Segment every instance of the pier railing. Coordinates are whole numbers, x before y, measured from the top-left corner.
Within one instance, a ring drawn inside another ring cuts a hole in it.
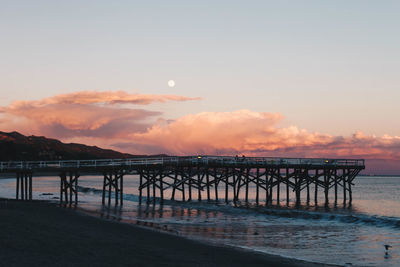
[[[326,165],[333,166],[364,166],[365,163],[363,159],[340,159],[318,158],[288,158],[266,157],[238,157],[216,156],[184,156],[182,157],[155,157],[139,158],[117,159],[83,160],[70,160],[48,161],[14,161],[0,162],[0,171],[2,172],[19,170],[23,169],[38,170],[53,170],[70,168],[81,169],[94,169],[108,167],[133,167],[138,166],[161,165],[169,166],[174,165],[196,164],[209,165],[234,166],[236,165],[243,166],[252,166],[256,165],[273,166],[293,166],[297,165],[318,166],[322,166]]]

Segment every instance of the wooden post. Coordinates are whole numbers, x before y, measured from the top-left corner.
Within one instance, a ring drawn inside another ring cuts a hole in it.
[[[277,170],[275,169],[271,171],[271,174],[269,180],[269,196],[268,196],[269,198],[268,203],[272,204],[273,187],[273,182],[274,176],[273,178],[274,172]]]
[[[119,172],[117,169],[114,173],[114,179],[113,179],[115,190],[115,205],[118,205],[119,201],[119,189],[118,180],[120,176],[119,177]]]
[[[29,200],[32,200],[32,173],[30,173],[28,174],[29,180]]]
[[[104,172],[103,175],[103,184],[102,199],[102,203],[104,206],[105,202],[105,198],[106,182],[106,172]]]
[[[219,181],[217,175],[217,168],[214,168],[214,183],[215,195],[215,199],[217,203],[219,199],[218,198],[218,187]]]
[[[334,192],[335,196],[334,203],[336,207],[337,204],[337,188],[338,190],[337,183],[337,170],[335,167],[334,176]]]
[[[315,191],[314,202],[316,206],[318,202],[318,183],[319,177],[318,179],[319,171],[320,170],[316,169],[315,174]]]
[[[189,197],[188,201],[191,201],[192,199],[192,169],[193,168],[189,167],[189,185],[188,183],[189,189]]]
[[[16,199],[19,200],[19,193],[20,177],[20,173],[17,172],[16,175]]]
[[[67,177],[67,173],[65,173],[64,180],[64,189],[65,203],[66,205],[69,201],[68,192],[68,184]]]
[[[268,176],[269,169],[267,167],[265,170],[265,192],[266,199],[265,201],[267,206],[269,202],[270,197],[269,199],[269,190],[270,182]],[[272,169],[271,171],[270,170],[272,176]]]
[[[24,188],[24,183],[23,174],[22,173],[20,174],[21,178],[21,200],[22,200],[26,199],[24,197],[24,191],[25,193]]]
[[[200,169],[198,165],[197,170],[197,178],[198,194],[198,201],[199,201],[203,200],[201,198],[201,178]]]
[[[343,204],[346,205],[346,177],[345,170],[343,170]]]
[[[109,185],[108,190],[108,204],[110,207],[111,203],[111,199],[112,187],[112,171],[110,171],[107,176],[108,180],[109,183],[107,184]]]
[[[277,178],[277,205],[280,205],[280,185],[281,181],[280,168],[278,169]]]
[[[75,205],[79,204],[78,203],[78,178],[79,176],[76,172],[75,175]]]
[[[290,183],[289,178],[289,169],[290,168],[286,167],[286,202],[288,207],[289,205],[289,200],[290,202],[289,195],[289,183],[290,185],[289,181]]]
[[[174,200],[175,198],[175,193],[177,185],[177,174],[178,176],[177,171],[178,171],[176,166],[175,170],[174,179],[173,187],[172,191],[171,200]]]
[[[164,174],[160,173],[160,204],[163,204],[164,203],[164,199],[163,184],[163,175]]]
[[[227,167],[226,169],[225,184],[225,203],[228,203],[228,189],[229,175],[229,171]]]
[[[329,203],[328,193],[329,191],[329,177],[328,173],[330,170],[325,168],[324,171],[324,177],[325,191],[324,189],[325,193],[325,205],[328,205]]]
[[[295,173],[296,174],[295,179],[295,183],[296,201],[296,206],[299,206],[301,203],[301,185],[303,177],[304,173],[303,175],[302,169],[298,169]]]
[[[156,202],[156,186],[157,174],[156,170],[153,170],[152,184],[153,186],[153,203],[155,206]]]
[[[72,202],[72,192],[73,194],[72,189],[72,182],[73,174],[74,173],[70,172],[69,183],[69,187],[70,199],[69,197],[70,203],[69,203],[71,206]]]
[[[259,169],[257,166],[256,175],[256,205],[259,205]]]
[[[63,176],[66,174],[63,173],[61,174],[60,175],[60,204],[62,204],[63,200],[63,196],[64,188],[63,190],[64,184]]]
[[[184,171],[182,168],[181,180],[182,178],[182,200],[185,201],[185,183],[184,179],[185,179],[184,175]]]
[[[306,183],[307,197],[307,205],[309,205],[310,199],[310,187],[309,189],[310,182],[310,176],[311,175],[307,174],[306,179],[307,179]]]
[[[352,191],[351,184],[351,180],[349,180],[348,183],[349,197],[349,204],[351,207],[352,203]]]
[[[235,201],[239,201],[240,189],[242,185],[243,176],[245,175],[243,175],[244,169],[242,168],[239,169],[239,174],[237,176],[236,181],[234,187],[235,185],[236,189]]]
[[[123,205],[123,178],[124,174],[122,170],[121,169],[120,178],[120,205]]]
[[[150,193],[150,171],[147,167],[146,174],[147,191],[146,202],[148,205],[150,202],[150,196],[151,198]]]
[[[300,204],[300,195],[299,184],[299,180],[298,173],[296,173],[295,180],[295,186],[296,202],[296,206],[299,206]]]
[[[237,181],[236,172],[236,168],[232,168],[232,176],[233,192],[233,202],[237,203],[236,202],[236,192],[237,194],[236,185]]]
[[[142,170],[140,170],[139,173],[139,204],[143,203],[142,202],[142,193],[143,177]]]
[[[24,173],[23,176],[24,176],[25,186],[25,200],[28,200],[28,177],[27,173]]]
[[[248,202],[249,188],[249,174],[250,170],[248,167],[246,170],[246,186],[245,199],[246,203]]]
[[[210,201],[210,191],[209,182],[210,184],[209,177],[209,168],[207,165],[206,170],[206,175],[207,191],[207,201]]]

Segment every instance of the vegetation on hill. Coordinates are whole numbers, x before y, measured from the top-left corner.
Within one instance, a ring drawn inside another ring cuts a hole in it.
[[[101,149],[99,147],[73,143],[67,144],[55,139],[51,139],[41,136],[25,136],[17,132],[5,133],[7,132],[0,132],[0,161],[21,160],[59,160],[82,159],[94,159],[117,158],[122,158],[135,157],[134,155],[123,153],[108,149]]]

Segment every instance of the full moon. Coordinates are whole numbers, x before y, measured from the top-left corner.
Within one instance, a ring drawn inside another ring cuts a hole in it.
[[[175,86],[175,81],[173,80],[169,80],[168,82],[168,86],[172,88],[173,87]]]

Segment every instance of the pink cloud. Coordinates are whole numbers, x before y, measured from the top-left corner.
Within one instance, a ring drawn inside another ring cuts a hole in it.
[[[349,137],[335,136],[327,134],[313,133],[295,126],[279,127],[279,123],[284,117],[278,113],[262,113],[245,110],[240,110],[233,112],[205,112],[197,114],[184,116],[170,123],[164,124],[155,124],[145,132],[130,134],[131,139],[142,145],[159,147],[172,154],[184,155],[189,154],[243,154],[257,156],[320,157],[353,157],[392,159],[400,157],[400,137],[385,136],[381,137],[367,136],[359,132]]]
[[[36,101],[17,101],[6,107],[0,107],[0,129],[11,131],[16,130],[26,134],[42,135],[63,140],[91,144],[137,154],[155,154],[164,153],[174,155],[206,154],[211,155],[229,155],[244,154],[250,156],[362,158],[370,159],[373,170],[379,170],[382,161],[392,163],[386,166],[393,169],[397,165],[393,163],[400,158],[400,137],[386,135],[379,137],[372,135],[365,135],[361,132],[357,132],[350,136],[338,136],[308,131],[295,126],[283,127],[279,125],[284,118],[280,113],[255,112],[248,110],[241,110],[230,112],[206,112],[186,115],[174,120],[163,119],[160,112],[142,109],[135,109],[127,106],[113,105],[118,103],[146,105],[153,102],[182,101],[195,99],[179,96],[163,96],[128,94],[124,92],[84,92],[60,95]],[[380,168],[380,173],[386,170]]]
[[[150,126],[150,119],[156,116],[161,116],[160,112],[141,109],[137,109],[112,105],[117,103],[124,104],[129,104],[146,105],[153,102],[180,101],[185,101],[197,99],[182,96],[168,95],[152,95],[130,94],[122,91],[110,92],[83,91],[79,92],[59,95],[35,101],[16,101],[5,107],[0,107],[0,126],[5,130],[18,130],[24,132],[39,134],[43,134],[58,138],[80,136],[94,136],[106,138],[122,136],[133,131],[138,132],[143,131]]]
[[[164,103],[168,101],[182,101],[199,100],[202,98],[196,97],[197,98],[173,95],[162,95],[140,94],[132,94],[122,91],[82,91],[66,94],[62,94],[36,101],[15,101],[8,107],[11,109],[20,109],[29,106],[39,107],[48,105],[75,104],[124,104],[147,105],[156,102]]]

